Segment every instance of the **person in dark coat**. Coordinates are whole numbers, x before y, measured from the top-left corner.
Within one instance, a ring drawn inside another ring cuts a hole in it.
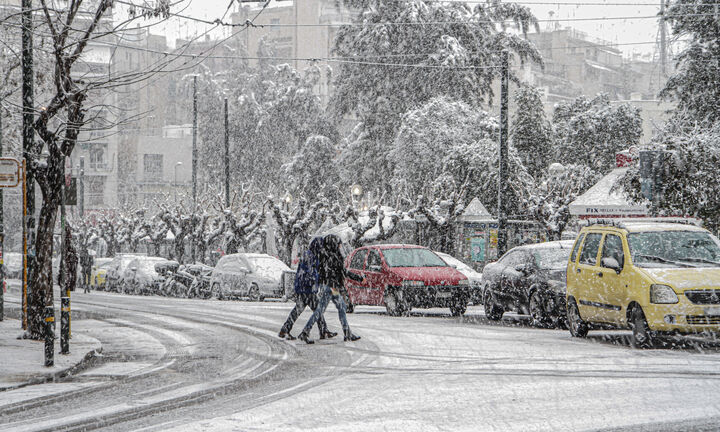
[[[63,276],[65,285],[64,287],[66,291],[74,291],[76,286],[78,258],[77,252],[72,243],[72,235],[70,226],[66,222],[65,231],[65,270]],[[61,284],[61,290],[63,287],[62,282]]]
[[[322,252],[322,238],[316,237],[311,242],[307,250],[298,264],[294,285],[296,305],[291,311],[287,319],[281,329],[278,335],[280,338],[295,339],[290,333],[297,318],[304,311],[306,307],[310,307],[313,312],[317,310],[318,302],[317,292],[318,286],[318,264],[319,258]],[[324,317],[321,316],[317,321],[320,339],[331,338],[338,334],[328,330]]]
[[[359,340],[360,336],[354,335],[351,331],[347,319],[345,302],[341,293],[344,289],[345,277],[362,282],[363,278],[351,272],[346,271],[344,267],[340,238],[333,234],[324,237],[322,251],[319,264],[319,287],[318,291],[319,299],[318,306],[300,334],[298,338],[309,344],[314,343],[309,337],[309,333],[314,323],[322,317],[331,299],[338,310],[338,316],[343,328],[345,342]]]
[[[93,258],[90,254],[87,248],[81,245],[80,256],[80,262],[82,278],[81,283],[84,289],[85,294],[90,292],[91,274],[92,272]]]

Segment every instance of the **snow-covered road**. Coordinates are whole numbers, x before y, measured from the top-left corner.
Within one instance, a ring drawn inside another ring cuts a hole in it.
[[[63,389],[52,390],[58,384],[46,384],[46,392],[61,391],[40,405],[37,399],[22,400],[20,391],[14,405],[0,406],[0,430],[62,430],[107,428],[108,430],[254,431],[254,430],[596,430],[618,428],[627,430],[714,430],[720,424],[720,344],[689,341],[667,349],[633,350],[627,343],[627,332],[592,332],[587,340],[572,339],[567,331],[529,328],[524,317],[508,316],[500,324],[487,321],[481,307],[471,307],[464,318],[451,318],[445,310],[418,311],[409,317],[396,318],[385,315],[383,308],[360,307],[348,317],[354,330],[363,340],[349,344],[337,339],[306,345],[277,339],[276,333],[292,305],[280,302],[250,303],[135,297],[93,292],[89,295],[75,294],[73,306],[77,314],[75,330],[99,339],[104,345],[104,360],[62,385],[74,390],[71,397],[62,397]],[[331,305],[326,316],[330,326],[338,330],[338,319]],[[296,333],[309,314],[304,314],[293,333]]]

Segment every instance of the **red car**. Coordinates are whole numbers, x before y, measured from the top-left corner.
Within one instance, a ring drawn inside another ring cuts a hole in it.
[[[349,311],[356,305],[385,305],[389,315],[396,316],[408,313],[412,307],[426,308],[435,307],[449,307],[453,316],[464,315],[470,296],[470,283],[462,273],[450,266],[435,253],[424,247],[412,245],[375,245],[356,249],[346,258],[345,267],[351,272],[364,277],[364,282],[357,282],[349,279],[345,280],[349,298]]]

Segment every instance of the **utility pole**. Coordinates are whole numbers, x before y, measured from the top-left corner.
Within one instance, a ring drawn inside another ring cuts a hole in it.
[[[79,170],[77,186],[77,202],[79,217],[81,220],[84,216],[84,158],[82,155],[79,159],[80,166]]]
[[[225,192],[225,204],[228,209],[230,205],[230,175],[229,152],[229,131],[228,108],[228,101],[226,97],[224,100],[224,120],[225,134],[224,138],[225,150],[224,156]]]
[[[192,213],[192,218],[194,221],[197,203],[197,76],[193,76],[193,113],[192,158],[191,174],[192,176],[192,194],[193,198]],[[196,257],[195,242],[193,241],[191,245],[191,252],[192,262],[195,263]]]
[[[4,269],[4,188],[0,188],[0,321],[4,321],[4,284],[5,280]],[[0,157],[3,157],[2,132],[3,132],[2,125],[2,108],[0,105]]]
[[[667,77],[666,67],[667,59],[666,25],[665,20],[665,0],[661,0],[660,11],[660,46],[661,44],[660,50],[661,72],[663,78]]]
[[[499,154],[498,177],[498,257],[505,253],[507,245],[507,236],[506,232],[507,214],[507,184],[508,162],[508,131],[509,133],[508,108],[509,78],[509,52],[504,50],[501,54],[501,74],[500,117]]]
[[[21,6],[22,10],[22,77],[23,133],[23,156],[28,166],[29,156],[34,146],[34,89],[32,19],[32,0],[22,0]],[[27,252],[23,258],[27,272],[23,271],[23,286],[28,286],[28,281],[32,279],[31,275],[34,265],[34,238],[35,224],[34,217],[35,197],[34,170],[28,169],[25,175],[25,195],[27,214],[24,224],[25,229],[23,235],[27,245]],[[27,329],[28,316],[23,316],[23,329]],[[23,295],[23,311],[27,310],[27,298]],[[30,286],[30,291],[34,288]]]

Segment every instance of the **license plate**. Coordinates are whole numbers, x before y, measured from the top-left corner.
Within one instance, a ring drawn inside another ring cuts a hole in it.
[[[451,297],[451,293],[449,292],[438,292],[436,296],[439,298],[447,298]]]
[[[720,307],[708,307],[710,308],[705,308],[705,315],[717,316],[720,315]]]

